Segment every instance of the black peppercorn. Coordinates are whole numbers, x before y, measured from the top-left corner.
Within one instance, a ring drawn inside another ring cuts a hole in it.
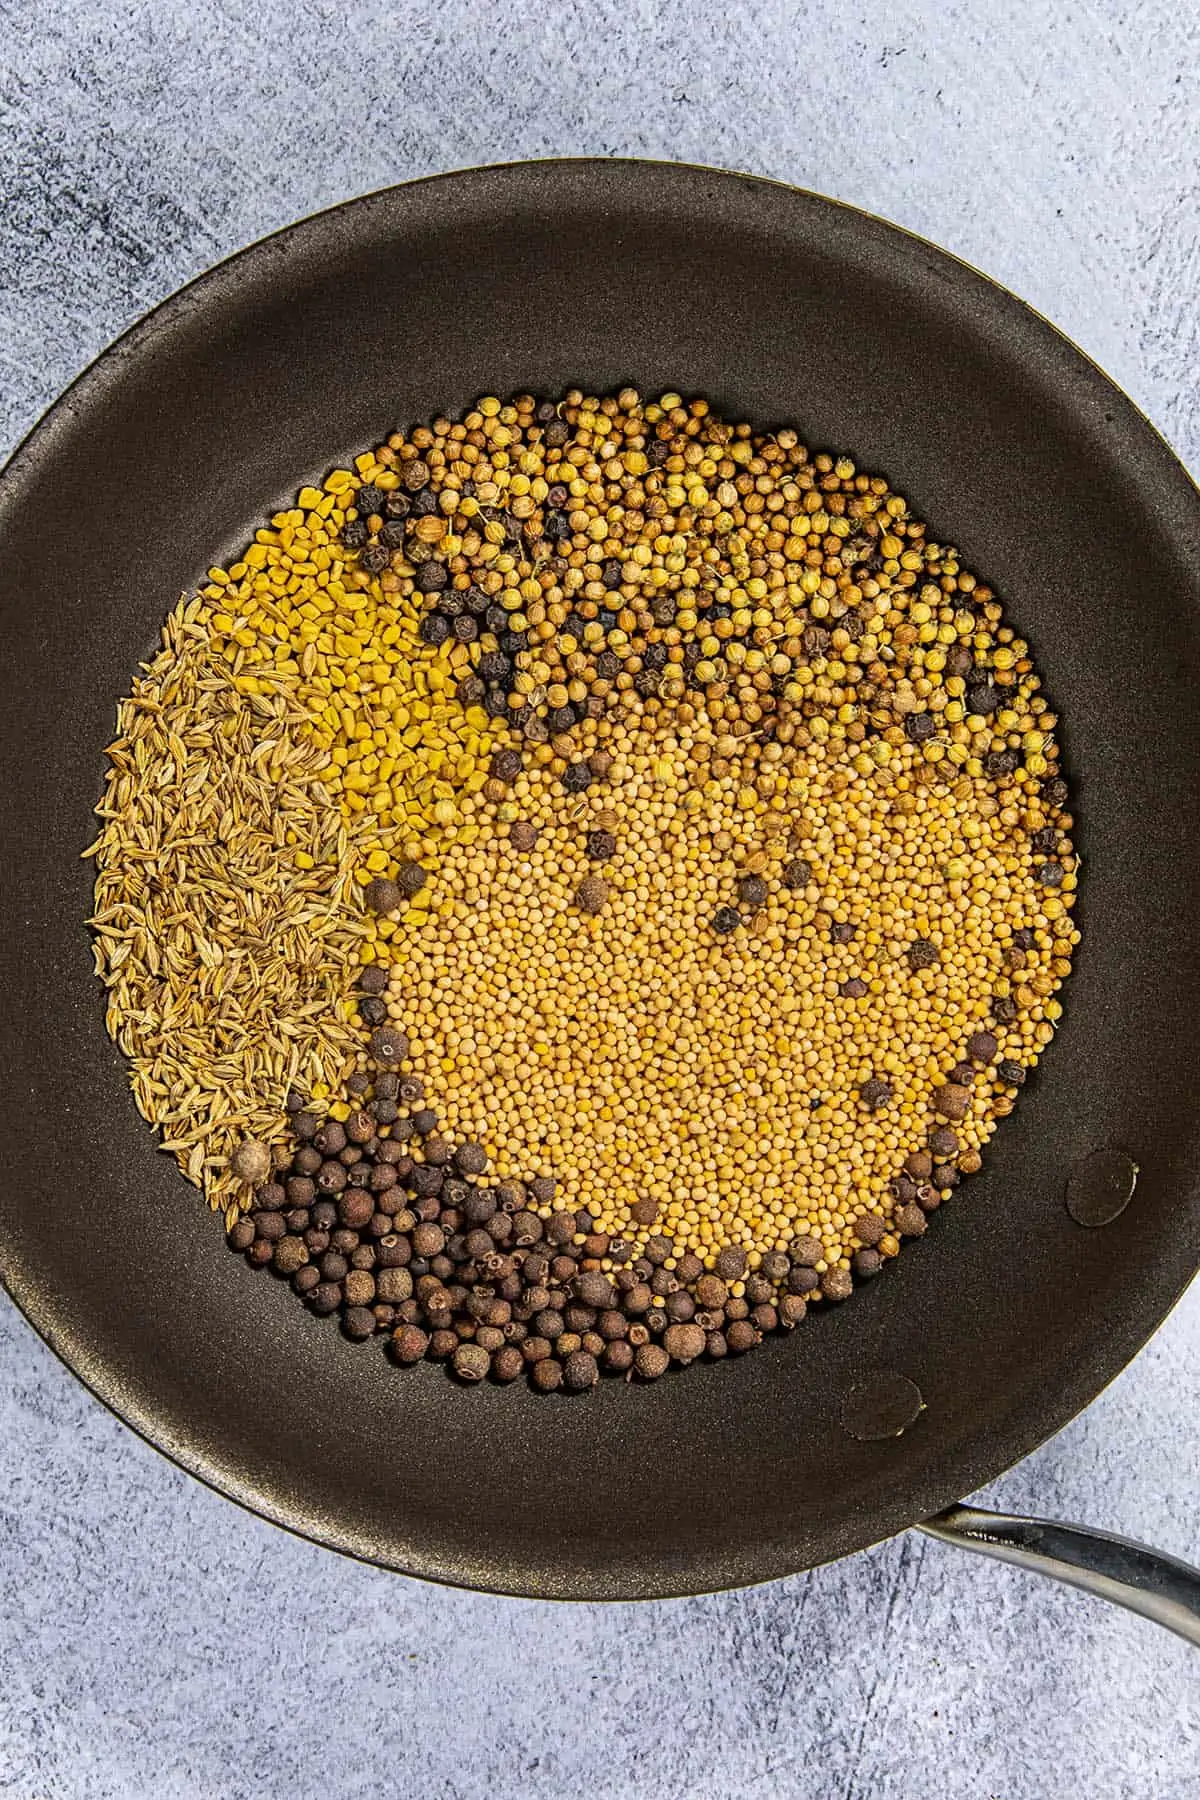
[[[593,781],[593,773],[587,762],[579,761],[569,764],[562,778],[563,787],[569,793],[583,792]]]
[[[489,766],[489,776],[510,785],[516,780],[523,767],[523,760],[520,752],[512,749],[504,749],[494,753]]]
[[[764,904],[768,896],[768,884],[758,875],[747,875],[740,878],[737,885],[739,904],[748,910],[756,910]]]
[[[592,830],[587,833],[585,840],[585,853],[589,860],[598,861],[608,861],[616,854],[617,842],[615,835],[606,830]]]

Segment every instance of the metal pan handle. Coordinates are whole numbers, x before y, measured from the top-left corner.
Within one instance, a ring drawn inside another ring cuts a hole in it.
[[[1058,1580],[1133,1611],[1173,1631],[1200,1648],[1200,1570],[1132,1540],[1079,1525],[997,1513],[956,1504],[916,1528],[940,1540]]]

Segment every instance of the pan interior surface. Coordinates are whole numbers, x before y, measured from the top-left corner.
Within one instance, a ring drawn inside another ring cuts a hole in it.
[[[159,309],[78,381],[17,454],[0,483],[0,604],[5,622],[3,831],[9,858],[2,931],[7,1178],[0,1192],[0,1261],[7,1286],[37,1328],[106,1403],[190,1470],[266,1516],[333,1546],[420,1575],[510,1592],[579,1598],[663,1595],[751,1583],[852,1552],[939,1509],[999,1473],[1093,1398],[1158,1324],[1200,1262],[1200,1112],[1188,1077],[1200,1008],[1200,498],[1161,440],[1100,372],[1025,306],[931,246],[855,211],[765,182],[667,165],[570,162],[482,170],[390,190],[307,221],[223,265]],[[704,394],[727,417],[781,425],[887,475],[996,590],[1034,650],[1062,724],[1083,860],[1080,949],[1059,1035],[975,1176],[880,1281],[752,1357],[571,1401],[510,1389],[457,1390],[430,1366],[403,1374],[305,1314],[283,1284],[253,1278],[136,1114],[91,970],[87,844],[116,702],[172,603],[302,484],[389,431],[494,392],[558,392],[573,385]],[[1063,1203],[1069,1175],[1091,1153],[1115,1147],[1139,1166],[1134,1199],[1099,1230],[1079,1225]],[[882,1398],[917,1391],[896,1436]],[[68,1180],[49,1149],[70,1145]]]

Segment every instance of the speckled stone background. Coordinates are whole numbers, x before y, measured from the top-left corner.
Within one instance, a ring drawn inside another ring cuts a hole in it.
[[[0,1301],[0,1794],[19,1800],[407,1800],[644,1800],[811,1795],[823,1800],[1183,1800],[1200,1794],[1200,1662],[1175,1638],[1095,1602],[910,1535],[849,1562],[752,1592],[638,1607],[553,1607],[437,1590],[342,1561],[261,1524],[177,1472],[95,1405]],[[634,154],[730,164],[807,185],[890,216],[987,269],[1057,321],[1123,384],[1191,464],[1200,464],[1200,16],[1191,5],[1110,0],[903,0],[730,6],[707,0],[582,4],[503,0],[169,0],[127,8],[106,0],[0,0],[0,446],[13,445],[60,388],[127,323],[216,258],[310,210],[390,181],[473,162],[560,153]],[[1089,1520],[1200,1559],[1196,1434],[1200,1288],[1094,1408],[983,1497],[998,1504]]]

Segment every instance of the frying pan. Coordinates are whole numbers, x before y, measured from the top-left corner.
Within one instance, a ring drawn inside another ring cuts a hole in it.
[[[1160,438],[1099,370],[1020,301],[929,244],[848,207],[756,179],[666,164],[569,160],[483,169],[386,190],[305,221],[225,263],[162,305],[82,375],[19,449],[0,482],[0,604],[5,628],[0,824],[10,863],[0,916],[5,1171],[0,1187],[0,1251],[6,1288],[49,1344],[108,1406],[185,1468],[266,1517],[337,1549],[417,1575],[504,1592],[578,1599],[673,1595],[761,1581],[850,1553],[921,1521],[1020,1559],[1041,1554],[1072,1580],[1144,1589],[1134,1602],[1195,1635],[1200,1598],[1194,1571],[1108,1539],[946,1509],[1042,1442],[1102,1390],[1156,1328],[1200,1263],[1200,1116],[1192,1070],[1200,1005],[1200,497]],[[390,430],[497,391],[557,392],[571,385],[703,393],[726,415],[783,425],[891,476],[932,527],[993,583],[1037,651],[1062,727],[1077,805],[1083,938],[1059,1036],[974,1177],[876,1284],[749,1357],[571,1401],[498,1388],[459,1392],[428,1365],[405,1374],[308,1316],[283,1285],[251,1275],[134,1111],[121,1060],[105,1036],[86,929],[91,866],[82,862],[116,701],[171,603],[303,483]]]

